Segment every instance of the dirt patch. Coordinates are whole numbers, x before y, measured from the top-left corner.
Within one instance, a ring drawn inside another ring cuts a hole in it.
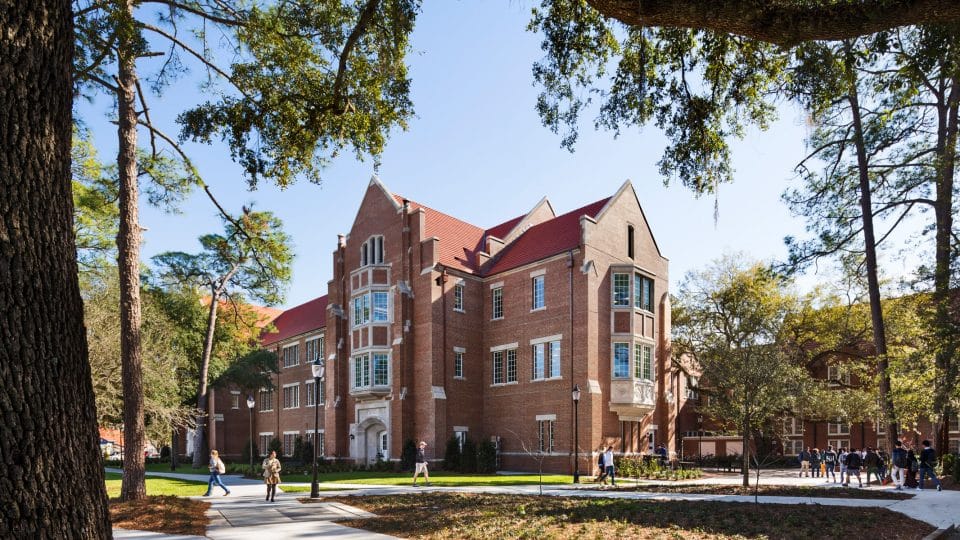
[[[900,500],[912,498],[915,494],[902,490],[898,491],[890,489],[882,491],[842,487],[832,488],[809,486],[778,486],[774,485],[766,486],[762,485],[757,489],[760,496],[772,496],[828,498],[871,499],[881,499]],[[653,492],[677,494],[743,495],[754,496],[754,487],[746,488],[734,485],[648,485],[633,486],[627,485],[622,487],[618,486],[617,491],[628,491]]]
[[[210,505],[207,502],[173,496],[149,496],[142,500],[123,502],[114,498],[110,502],[110,510],[112,525],[119,528],[159,532],[170,534],[204,536],[208,523],[206,512]]]

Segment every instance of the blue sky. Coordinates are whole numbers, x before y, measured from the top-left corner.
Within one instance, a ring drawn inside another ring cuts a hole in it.
[[[412,97],[417,115],[406,132],[394,132],[383,158],[378,177],[392,191],[485,228],[527,212],[544,195],[559,214],[612,194],[626,179],[632,180],[662,252],[670,259],[671,288],[687,273],[728,251],[742,251],[760,260],[784,256],[783,236],[803,234],[803,222],[792,217],[778,198],[793,177],[792,168],[803,157],[805,130],[799,110],[783,107],[780,120],[765,132],[753,132],[733,146],[736,183],[720,187],[718,223],[713,222],[713,198],[697,199],[682,185],[664,186],[656,165],[667,141],[653,126],[630,131],[615,139],[612,133],[592,129],[592,115],[585,116],[575,153],[560,148],[560,138],[542,126],[534,107],[538,90],[532,84],[531,65],[542,56],[538,36],[525,31],[532,2],[426,0],[416,26],[411,57]],[[322,186],[301,182],[283,191],[265,183],[251,193],[224,146],[186,145],[205,180],[229,211],[251,202],[280,216],[295,244],[293,279],[284,307],[293,306],[325,293],[338,233],[347,232],[373,171],[373,162],[357,162],[347,154],[327,170]],[[214,208],[200,192],[181,205],[181,213],[173,216],[143,205],[141,217],[144,233],[143,259],[167,250],[198,251],[197,236],[222,229]],[[152,116],[170,133],[177,133],[174,120],[179,111],[203,98],[196,86],[201,74],[197,70],[151,102]],[[102,99],[77,108],[90,127],[104,159],[115,158],[116,129],[104,118],[111,102]],[[806,287],[823,277],[804,278]]]

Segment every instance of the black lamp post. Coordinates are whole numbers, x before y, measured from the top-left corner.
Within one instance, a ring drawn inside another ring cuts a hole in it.
[[[575,385],[572,391],[572,398],[574,405],[574,439],[575,463],[573,477],[573,483],[579,483],[580,472],[579,471],[579,444],[578,429],[579,425],[578,416],[578,408],[581,392],[578,385]]]
[[[252,418],[253,420],[253,411],[255,404],[255,400],[252,394],[247,396],[246,403],[249,413],[249,438],[248,449],[250,456],[250,475],[255,476],[254,466],[253,425]]]
[[[703,426],[703,419],[702,415],[698,415],[697,419],[698,423],[698,433],[699,437],[698,446],[698,463],[702,466],[702,448]]]
[[[317,459],[319,443],[319,411],[320,405],[318,401],[319,393],[319,386],[322,382],[325,370],[324,361],[318,353],[311,367],[315,383],[314,388],[315,430],[313,440],[313,464],[311,490],[311,498],[319,498],[319,493]]]

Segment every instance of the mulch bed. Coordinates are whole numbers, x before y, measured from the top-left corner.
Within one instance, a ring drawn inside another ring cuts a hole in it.
[[[706,501],[647,501],[566,497],[550,497],[423,492],[415,495],[340,497],[325,499],[358,507],[378,515],[375,519],[340,522],[353,527],[407,538],[430,539],[462,538],[484,540],[508,538],[564,539],[568,538],[629,539],[681,538],[686,539],[728,539],[761,538],[801,540],[843,538],[897,539],[920,539],[934,530],[932,526],[882,508],[856,508],[849,513],[851,519],[839,519],[838,509],[825,510],[817,505],[794,505],[729,503]]]
[[[141,500],[122,502],[118,499],[111,499],[110,504],[111,521],[113,526],[126,529],[150,531],[171,534],[204,536],[209,521],[205,513],[211,504],[207,502],[173,496],[149,496]]]
[[[888,488],[882,491],[852,488],[835,487],[762,485],[757,489],[760,496],[773,496],[829,498],[872,499],[883,499],[900,500],[912,498],[914,494],[906,490],[897,491]],[[626,484],[616,487],[616,491],[630,491],[687,494],[733,495],[754,495],[754,487],[745,488],[734,485],[645,485],[633,486]]]

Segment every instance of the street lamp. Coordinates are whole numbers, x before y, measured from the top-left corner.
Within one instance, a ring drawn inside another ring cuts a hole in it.
[[[702,448],[703,426],[703,416],[699,414],[697,418],[698,424],[698,432],[699,436],[698,447],[698,461],[701,467],[703,466],[702,455]]]
[[[573,481],[575,484],[579,483],[580,472],[579,471],[579,449],[578,424],[579,426],[578,417],[578,409],[581,393],[578,385],[575,385],[572,391],[572,398],[574,405],[574,421],[575,419],[574,428],[574,440],[575,460],[575,464],[573,477]]]
[[[319,444],[319,411],[320,405],[318,401],[319,393],[319,386],[322,382],[325,371],[324,361],[318,353],[311,367],[314,380],[314,396],[315,420],[315,430],[313,440],[313,465],[311,489],[311,498],[319,498],[319,491],[317,461],[318,448]]]
[[[253,411],[255,404],[255,400],[252,394],[249,394],[246,400],[246,404],[249,412],[249,439],[248,448],[250,456],[250,472],[251,476],[254,476],[254,467],[253,422],[252,423],[253,415]]]

